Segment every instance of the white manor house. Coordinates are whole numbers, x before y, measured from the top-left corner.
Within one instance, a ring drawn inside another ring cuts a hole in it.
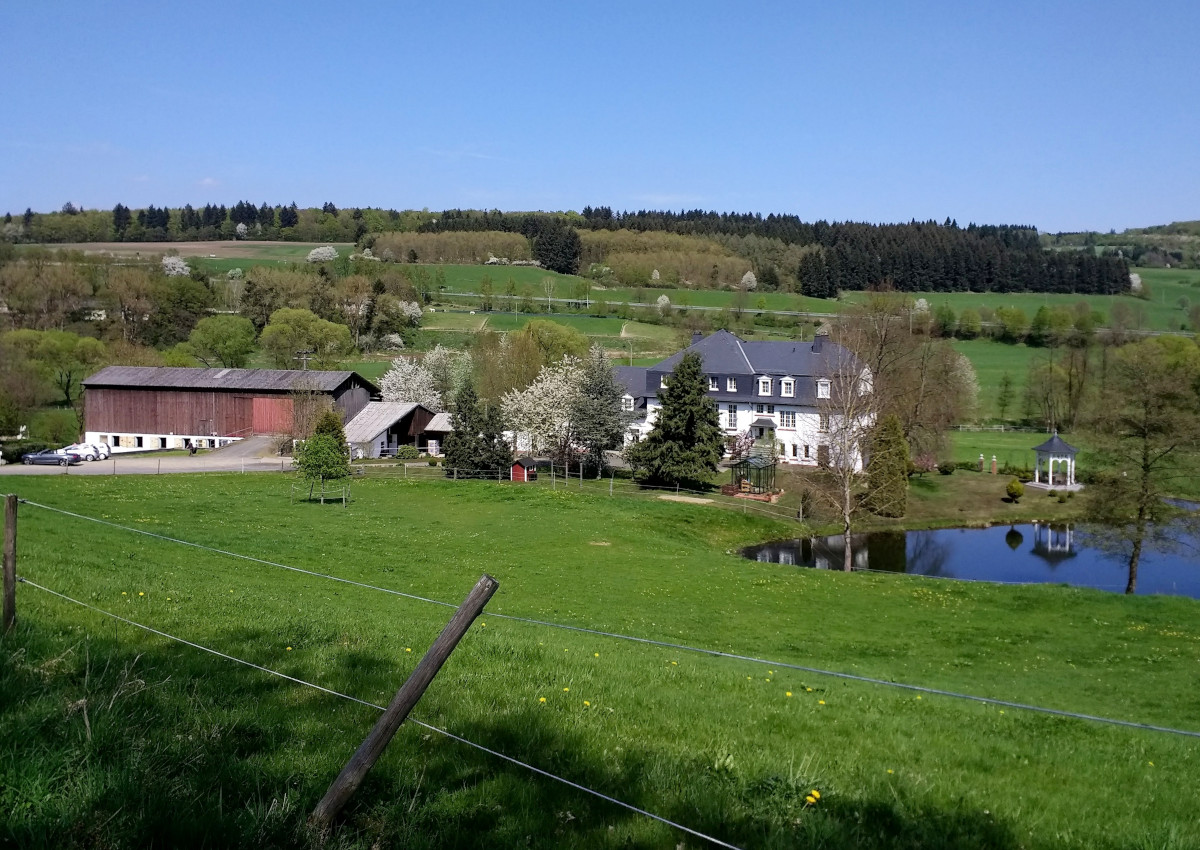
[[[721,429],[730,437],[750,432],[755,439],[774,438],[779,447],[779,462],[804,465],[828,465],[830,458],[830,405],[834,382],[848,370],[853,373],[860,392],[870,392],[870,376],[850,351],[819,334],[813,342],[789,341],[745,341],[724,329],[702,339],[697,333],[690,347],[651,367],[615,367],[618,380],[626,389],[623,406],[638,416],[629,428],[628,440],[643,438],[650,430],[661,407],[658,395],[682,357],[689,352],[700,355],[708,382],[708,395],[718,410]],[[856,452],[855,466],[861,468],[861,453]]]

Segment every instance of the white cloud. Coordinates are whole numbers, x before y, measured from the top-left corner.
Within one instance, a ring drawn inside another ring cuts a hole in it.
[[[196,183],[196,184],[205,187],[209,187],[219,185],[219,181],[211,177],[205,177]]]

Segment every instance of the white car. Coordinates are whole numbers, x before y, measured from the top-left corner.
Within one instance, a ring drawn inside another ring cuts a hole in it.
[[[56,451],[61,454],[71,453],[78,454],[84,461],[97,461],[108,457],[110,452],[107,445],[97,445],[86,443],[79,443],[70,445]]]

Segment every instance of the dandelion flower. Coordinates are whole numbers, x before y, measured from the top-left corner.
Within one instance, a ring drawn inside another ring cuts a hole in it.
[[[292,647],[291,646],[287,646],[286,649],[287,651],[291,651],[292,649]]]
[[[565,692],[569,692],[569,687],[564,687],[563,690]]]
[[[676,661],[672,661],[671,663],[673,666],[677,666],[677,662]]]
[[[122,595],[127,595],[127,592],[122,592]]]
[[[813,797],[814,797],[819,800],[821,797],[819,790],[814,789],[810,792]]]
[[[583,703],[584,706],[587,707],[591,705],[590,701],[584,700]]]
[[[546,702],[546,698],[545,697],[541,697],[539,700],[540,703],[544,703]]]
[[[407,647],[405,648],[405,652],[407,652],[411,653],[411,648]]]
[[[766,678],[765,680],[766,682],[770,682],[771,680],[770,678]]]
[[[145,595],[144,592],[139,592],[138,594],[139,596],[143,596]]]
[[[787,693],[786,691],[786,696],[790,698],[792,696],[792,692],[788,691]]]
[[[594,652],[594,657],[599,657],[599,653],[597,651],[595,654]]]
[[[819,700],[819,704],[821,705],[825,705],[825,701],[823,700]]]
[[[922,696],[921,695],[917,695],[916,699],[921,700],[922,698]]]
[[[893,774],[895,772],[891,769],[887,769],[887,773],[889,774]]]
[[[811,795],[807,795],[805,799],[807,803],[811,805],[816,803],[816,799]]]
[[[812,692],[812,688],[810,687],[806,687],[806,692]]]

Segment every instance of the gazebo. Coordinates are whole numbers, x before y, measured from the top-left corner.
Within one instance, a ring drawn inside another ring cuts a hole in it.
[[[1036,455],[1033,485],[1050,487],[1059,486],[1071,488],[1077,487],[1075,473],[1075,456],[1078,450],[1061,439],[1055,429],[1050,439],[1034,448]],[[1041,481],[1042,463],[1046,463],[1046,482]],[[1055,473],[1056,464],[1060,466],[1057,479]],[[1065,465],[1065,473],[1060,469]]]

